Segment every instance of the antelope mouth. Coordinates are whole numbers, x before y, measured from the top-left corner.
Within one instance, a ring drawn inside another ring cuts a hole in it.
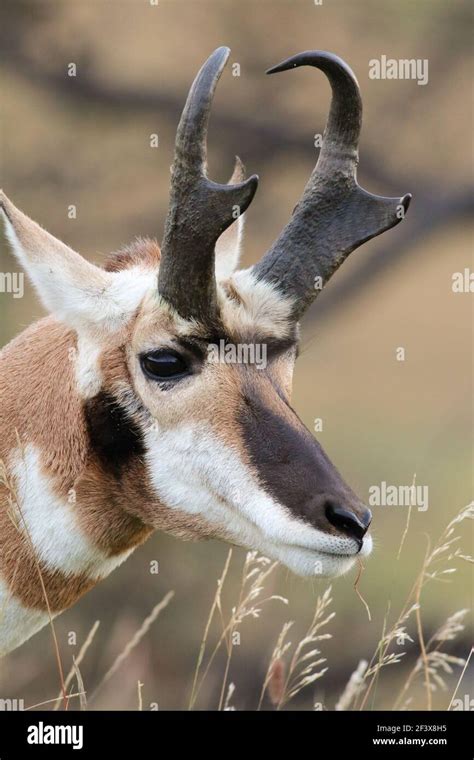
[[[373,542],[371,534],[367,534],[361,542],[360,546],[352,552],[348,551],[346,552],[332,551],[318,550],[321,554],[333,557],[344,559],[348,558],[355,559],[358,557],[364,557],[368,556],[371,552],[373,547]]]
[[[278,540],[261,530],[250,539],[244,542],[238,541],[239,545],[244,545],[248,548],[255,549],[267,556],[280,562],[297,575],[305,577],[335,577],[343,575],[351,569],[359,558],[363,559],[369,556],[373,547],[373,542],[370,533],[365,536],[360,547],[353,540],[354,547],[340,548],[336,546],[315,546],[314,542],[321,542],[319,531],[315,531],[314,540],[305,542],[299,541]],[[344,540],[330,534],[326,534],[328,540]],[[235,538],[230,540],[234,544]]]
[[[370,535],[364,539],[362,547],[352,552],[343,552],[309,548],[301,545],[280,543],[268,544],[265,548],[267,554],[276,559],[298,575],[306,577],[335,577],[343,575],[353,567],[358,558],[362,559],[369,556],[374,546]]]
[[[232,501],[219,499],[221,505],[225,507],[227,517],[233,521],[238,532],[230,532],[227,527],[219,536],[230,543],[254,550],[280,562],[298,575],[306,577],[334,577],[342,575],[349,571],[356,561],[369,556],[373,547],[372,535],[367,532],[360,540],[343,534],[338,535],[320,530],[299,519],[291,517],[274,502],[269,503],[273,511],[272,519],[262,520],[258,518],[264,510],[243,508]]]

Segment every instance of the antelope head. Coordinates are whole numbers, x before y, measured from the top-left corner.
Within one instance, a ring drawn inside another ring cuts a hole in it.
[[[293,370],[298,351],[300,318],[348,255],[363,243],[397,224],[403,217],[411,197],[389,198],[370,194],[357,184],[356,173],[362,106],[356,77],[342,60],[327,52],[313,51],[294,56],[269,71],[274,74],[307,64],[325,72],[332,89],[332,102],[318,162],[288,224],[261,260],[249,269],[237,270],[244,215],[257,189],[257,175],[246,179],[239,159],[229,184],[219,184],[208,178],[206,168],[206,138],[212,98],[230,51],[220,47],[206,60],[191,88],[177,131],[169,207],[161,250],[155,242],[142,239],[111,257],[103,269],[92,264],[23,215],[4,195],[2,202],[10,242],[49,311],[73,335],[76,386],[85,434],[84,467],[94,468],[96,501],[119,491],[123,497],[115,508],[149,530],[157,528],[189,538],[216,537],[263,552],[303,575],[339,575],[351,567],[358,555],[369,555],[372,545],[368,530],[372,514],[345,481],[290,405]],[[82,498],[91,500],[78,474],[78,511]],[[90,514],[100,517],[98,506]]]

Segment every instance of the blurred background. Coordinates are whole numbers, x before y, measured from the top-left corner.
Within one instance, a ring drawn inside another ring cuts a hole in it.
[[[288,706],[311,710],[315,699],[331,710],[360,659],[370,659],[382,633],[384,617],[394,622],[422,565],[429,535],[433,545],[449,521],[472,500],[472,294],[452,292],[452,274],[472,267],[471,114],[470,110],[472,13],[469,2],[434,0],[326,0],[320,5],[310,0],[158,0],[9,1],[4,0],[0,29],[2,93],[1,184],[15,204],[57,236],[96,262],[137,235],[162,237],[175,130],[189,85],[201,64],[215,47],[226,44],[233,50],[215,98],[209,138],[210,177],[225,182],[238,152],[250,172],[260,174],[260,188],[248,214],[244,265],[260,257],[288,219],[317,158],[313,135],[323,132],[329,104],[330,89],[323,75],[311,69],[266,78],[263,71],[291,54],[314,47],[335,52],[352,66],[360,83],[364,104],[359,180],[368,190],[386,195],[415,195],[405,223],[355,252],[308,313],[303,328],[303,351],[295,373],[293,405],[310,430],[321,417],[324,429],[316,435],[353,488],[367,500],[370,486],[382,483],[429,486],[429,508],[424,512],[413,509],[401,556],[396,558],[407,521],[407,507],[373,506],[375,549],[360,580],[360,590],[372,611],[371,623],[353,588],[355,572],[333,583],[333,638],[320,644],[330,670]],[[156,702],[160,709],[186,708],[202,633],[229,547],[217,542],[185,543],[157,533],[110,577],[55,622],[65,671],[96,620],[102,623],[80,669],[87,689],[92,690],[154,605],[171,588],[176,592],[173,600],[128,659],[89,706],[96,709],[137,709],[137,681],[142,682],[143,709]],[[244,621],[230,667],[236,709],[255,709],[271,651],[284,620],[295,620],[293,640],[310,624],[316,598],[328,583],[301,580],[280,567],[268,586],[289,599],[288,608],[272,601],[259,618]],[[43,631],[0,664],[0,696],[23,698],[29,707],[57,695],[58,677],[50,630]],[[423,622],[427,638],[455,611],[472,606],[473,581],[467,564],[453,562],[457,569],[448,582],[430,582],[422,594]],[[0,345],[44,313],[28,283],[22,300],[0,293]],[[371,80],[368,60],[379,57],[429,59],[429,80],[425,86],[410,80]],[[375,706],[388,709],[419,654],[412,618],[403,661],[381,672]],[[202,689],[197,707],[217,707],[224,663],[218,656]],[[236,602],[245,551],[235,548],[222,602],[227,610]],[[434,707],[446,708],[460,672],[459,667],[433,695]],[[454,655],[466,658],[472,643],[469,627],[446,647]],[[10,252],[2,240],[0,272],[18,271]],[[425,694],[415,683],[410,707],[426,707]],[[459,526],[465,548],[473,541],[466,522]],[[68,64],[76,63],[77,77],[66,76]],[[151,134],[159,134],[159,148],[150,148]],[[68,206],[76,205],[77,219],[68,218]],[[396,361],[398,347],[405,348],[405,361]],[[149,573],[152,560],[159,562],[159,574]],[[211,630],[210,643],[217,641],[219,625]],[[232,76],[232,64],[240,64],[240,76]]]

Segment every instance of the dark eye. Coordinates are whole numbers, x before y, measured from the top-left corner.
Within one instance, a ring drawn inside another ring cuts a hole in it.
[[[153,379],[160,380],[177,379],[189,374],[189,366],[186,360],[177,353],[169,350],[158,350],[141,356],[141,364],[144,371],[147,375]]]

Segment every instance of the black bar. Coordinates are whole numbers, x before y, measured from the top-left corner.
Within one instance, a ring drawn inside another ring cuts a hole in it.
[[[372,757],[395,757],[402,754],[422,758],[448,757],[456,760],[473,759],[473,716],[469,711],[433,712],[245,712],[241,711],[215,712],[63,712],[0,712],[0,760],[14,760],[25,757],[96,757],[99,750],[107,750],[108,756],[135,757],[145,752],[157,757],[164,753],[210,751],[224,757],[229,748],[254,757],[257,750],[282,749],[288,742],[294,756],[301,752],[312,758],[339,756],[342,751],[363,753]],[[60,742],[69,739],[69,743],[49,744],[50,739]]]

